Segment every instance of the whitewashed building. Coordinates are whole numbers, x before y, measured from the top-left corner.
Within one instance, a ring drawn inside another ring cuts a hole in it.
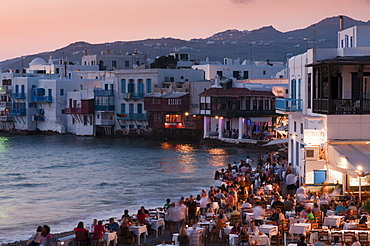
[[[312,49],[303,54],[295,56],[289,59],[290,98],[277,99],[276,106],[279,113],[289,113],[289,161],[292,165],[294,171],[299,175],[301,183],[314,184],[325,182],[343,184],[345,190],[359,185],[356,170],[358,166],[362,166],[365,171],[370,171],[370,165],[368,161],[370,157],[370,130],[370,40],[370,27],[352,27],[338,32],[338,48],[328,49]]]

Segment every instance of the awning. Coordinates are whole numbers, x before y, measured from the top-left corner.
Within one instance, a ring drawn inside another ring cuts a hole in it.
[[[274,129],[276,131],[288,131],[289,130],[289,126],[287,125],[285,126],[281,126]]]
[[[288,138],[285,138],[281,139],[273,140],[269,142],[268,143],[263,145],[264,146],[268,146],[277,145],[281,144],[279,145],[287,145],[288,143],[289,138],[288,140]]]
[[[271,122],[271,118],[269,117],[252,117],[250,118],[251,122]]]
[[[362,167],[363,171],[370,171],[370,144],[362,143],[364,144],[329,144],[328,149],[328,155],[329,163],[334,163],[329,166],[338,166],[336,167],[349,175],[354,176],[356,172],[358,166]]]

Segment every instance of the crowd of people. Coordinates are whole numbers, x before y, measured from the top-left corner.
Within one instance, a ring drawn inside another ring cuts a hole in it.
[[[304,184],[298,185],[298,178],[294,173],[291,166],[284,157],[267,153],[255,160],[249,156],[244,160],[230,164],[220,170],[216,170],[214,176],[215,184],[207,190],[203,189],[197,196],[181,197],[176,203],[168,199],[161,210],[164,215],[165,225],[169,230],[170,234],[179,233],[180,246],[197,245],[199,239],[191,237],[184,228],[191,227],[201,220],[213,220],[215,225],[211,232],[216,235],[227,225],[233,226],[230,233],[242,235],[259,234],[258,227],[266,223],[280,226],[287,219],[286,212],[293,213],[295,217],[313,223],[317,222],[317,213],[321,214],[321,220],[329,211],[339,214],[345,212],[344,222],[359,219],[359,224],[365,224],[369,216],[361,216],[359,199],[350,192],[341,197],[339,185],[335,191],[329,194],[328,189],[325,185],[320,190],[308,193]],[[79,222],[74,231],[82,236],[82,240],[91,240],[87,233],[94,233],[94,240],[102,241],[102,235],[108,231],[114,231],[127,238],[131,238],[130,242],[134,241],[134,236],[128,228],[133,225],[146,225],[149,233],[151,228],[148,220],[151,215],[147,209],[141,206],[136,215],[130,215],[128,210],[124,211],[119,224],[113,218],[109,219],[109,223],[104,226],[102,221],[94,220],[92,224],[85,229],[83,222]],[[44,245],[49,246],[48,240],[51,238],[50,229],[46,224],[43,228],[39,227],[30,240],[29,245],[34,246]],[[245,214],[246,210],[253,214],[253,219],[246,219]],[[306,238],[302,237],[298,245],[305,245]],[[321,246],[320,237],[314,246]]]

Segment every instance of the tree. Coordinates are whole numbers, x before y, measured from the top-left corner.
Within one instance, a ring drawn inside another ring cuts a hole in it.
[[[174,56],[169,55],[167,56],[163,56],[157,57],[153,63],[151,64],[151,68],[160,68],[171,69],[175,69],[177,65],[177,61]]]

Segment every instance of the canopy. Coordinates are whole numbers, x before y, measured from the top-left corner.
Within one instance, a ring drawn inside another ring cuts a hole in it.
[[[288,138],[285,138],[281,139],[273,140],[269,142],[268,143],[263,145],[264,146],[266,146],[279,145],[279,144],[284,145],[288,144],[288,140],[289,140]]]

